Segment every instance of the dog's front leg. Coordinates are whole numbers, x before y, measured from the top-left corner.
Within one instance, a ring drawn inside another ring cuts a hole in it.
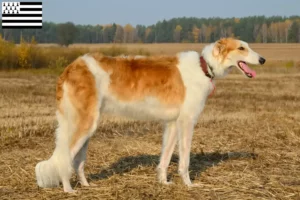
[[[194,120],[190,118],[186,118],[184,119],[179,119],[178,124],[179,129],[178,133],[179,149],[179,166],[178,171],[184,183],[188,186],[192,186],[191,180],[190,179],[189,172],[190,154],[192,139],[194,127]]]

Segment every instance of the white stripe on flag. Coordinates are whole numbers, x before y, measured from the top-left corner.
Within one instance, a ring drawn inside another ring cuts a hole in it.
[[[2,23],[2,26],[42,26],[42,23]]]
[[[42,17],[2,17],[2,20],[42,20]]]
[[[42,14],[42,11],[19,11],[19,14]],[[17,14],[16,13],[16,15],[17,15]]]

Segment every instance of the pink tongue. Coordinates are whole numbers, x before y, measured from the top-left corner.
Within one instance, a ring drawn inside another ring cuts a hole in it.
[[[248,65],[242,62],[241,61],[240,65],[242,69],[243,69],[245,73],[251,74],[253,78],[256,76],[256,72],[248,67]]]

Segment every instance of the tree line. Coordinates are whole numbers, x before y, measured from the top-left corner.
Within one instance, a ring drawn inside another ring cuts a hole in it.
[[[75,25],[71,22],[59,24],[51,22],[43,22],[43,29],[0,29],[0,32],[5,40],[10,40],[19,43],[21,36],[26,40],[30,41],[33,36],[38,43],[57,43],[68,46],[73,43],[183,43],[203,43],[212,42],[222,37],[236,37],[251,43],[300,43],[300,16],[292,16],[288,17],[276,16],[269,17],[261,16],[250,16],[252,17],[234,18],[203,18],[183,17],[160,21],[153,25],[148,26],[142,25],[132,26],[130,23],[123,26],[115,23],[104,25]]]

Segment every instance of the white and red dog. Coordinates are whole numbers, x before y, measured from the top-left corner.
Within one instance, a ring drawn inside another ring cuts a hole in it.
[[[265,59],[251,49],[246,42],[230,38],[224,38],[216,42],[205,46],[201,55],[194,51],[182,52],[174,56],[158,56],[108,57],[97,53],[87,54],[78,58],[66,68],[59,78],[56,90],[57,110],[56,114],[59,125],[56,131],[56,147],[52,156],[49,160],[39,162],[35,169],[38,186],[43,187],[51,187],[58,186],[61,181],[65,192],[74,192],[70,184],[70,179],[74,168],[83,186],[89,186],[84,173],[84,166],[89,139],[95,132],[100,113],[109,113],[133,118],[141,120],[157,120],[165,123],[165,128],[160,162],[157,168],[159,182],[167,184],[167,169],[177,141],[179,146],[179,164],[178,171],[186,185],[192,186],[188,171],[189,167],[190,152],[194,126],[197,122],[198,117],[204,107],[207,97],[213,89],[212,79],[223,76],[228,73],[234,65],[245,75],[250,78],[255,77],[256,73],[248,67],[246,63],[257,64],[264,64]]]

